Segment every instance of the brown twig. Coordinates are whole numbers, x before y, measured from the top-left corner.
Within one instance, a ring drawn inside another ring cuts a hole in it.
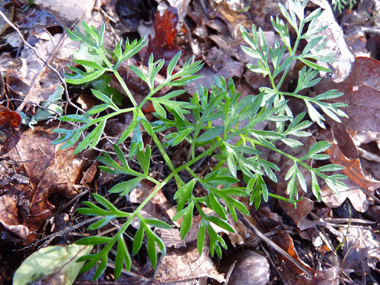
[[[276,244],[262,233],[252,224],[239,212],[237,210],[237,216],[240,221],[249,229],[253,232],[260,238],[269,245],[275,250],[284,256],[298,268],[305,273],[306,277],[313,278],[313,274],[308,270],[301,265],[291,256]]]
[[[18,33],[22,40],[25,45],[33,51],[38,58],[39,59],[58,76],[64,87],[64,91],[67,102],[72,106],[83,113],[85,113],[85,111],[71,102],[69,98],[69,95],[66,83],[59,72],[46,61],[41,57],[37,50],[33,47],[25,40],[23,35],[19,30],[6,16],[2,11],[0,11],[0,15],[4,20],[7,24],[8,24]]]

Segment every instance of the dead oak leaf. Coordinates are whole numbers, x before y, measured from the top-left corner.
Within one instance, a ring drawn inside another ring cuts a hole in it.
[[[371,190],[377,189],[380,185],[380,181],[372,180],[366,178],[363,173],[359,159],[347,159],[336,144],[333,144],[326,152],[331,158],[332,163],[341,165],[345,167],[342,171],[343,174],[350,178],[350,180],[360,187]]]
[[[342,152],[337,144],[333,144],[326,152],[330,157],[332,163],[341,165],[345,167],[341,172],[350,179],[343,182],[350,187],[350,189],[339,194],[332,192],[330,188],[326,186],[322,186],[322,192],[323,194],[321,198],[324,203],[330,207],[334,208],[338,207],[348,198],[351,202],[354,208],[359,212],[366,212],[369,205],[369,201],[368,199],[361,189],[364,189],[372,191],[380,186],[380,182],[375,180],[368,179],[364,176],[359,159],[347,159]]]
[[[55,207],[49,202],[49,199],[54,193],[65,197],[71,198],[78,194],[78,191],[74,184],[79,184],[85,169],[88,165],[88,162],[82,159],[81,155],[71,156],[76,146],[63,150],[59,150],[59,146],[50,145],[57,138],[57,134],[52,133],[50,128],[36,127],[34,131],[29,129],[22,134],[20,141],[16,147],[9,155],[17,161],[25,161],[24,166],[29,178],[30,184],[30,190],[23,194],[30,203],[30,207],[25,210],[24,224],[31,230],[39,230],[46,218],[50,216]]]

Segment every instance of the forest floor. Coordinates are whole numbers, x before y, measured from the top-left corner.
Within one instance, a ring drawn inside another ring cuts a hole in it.
[[[91,149],[73,155],[76,145],[63,150],[51,143],[59,137],[52,131],[60,127],[70,128],[70,124],[57,120],[61,116],[89,110],[100,102],[91,92],[91,87],[112,93],[112,98],[126,108],[130,103],[114,77],[106,76],[95,82],[78,85],[65,84],[63,74],[72,72],[67,66],[74,66],[73,57],[84,51],[67,36],[66,29],[84,22],[98,30],[105,23],[104,46],[112,51],[120,39],[149,39],[149,45],[127,62],[143,70],[147,68],[149,56],[169,61],[181,50],[180,66],[193,56],[205,64],[198,73],[203,77],[187,85],[181,99],[188,102],[200,85],[209,87],[216,77],[232,78],[241,97],[260,94],[260,88],[271,86],[268,78],[250,71],[246,65],[258,62],[242,52],[240,46],[245,45],[238,27],[261,27],[269,46],[280,40],[269,19],[281,15],[277,0],[242,1],[184,0],[153,1],[145,0],[64,0],[37,0],[29,7],[27,1],[0,1],[0,131],[0,284],[24,284],[28,281],[34,284],[62,284],[72,277],[75,284],[225,284],[380,284],[380,276],[380,64],[380,0],[369,0],[335,11],[323,0],[310,1],[305,10],[308,14],[320,7],[334,14],[325,20],[330,29],[328,39],[336,48],[339,61],[331,67],[333,74],[325,77],[323,83],[307,90],[303,95],[313,97],[331,88],[345,93],[338,101],[350,105],[342,109],[350,116],[340,124],[326,117],[325,129],[314,123],[308,130],[314,135],[300,140],[304,144],[296,148],[278,144],[278,148],[296,157],[303,156],[316,141],[328,141],[333,145],[326,152],[331,157],[329,162],[345,166],[340,173],[346,175],[348,190],[338,195],[325,184],[321,184],[321,202],[311,193],[300,192],[303,197],[295,209],[292,204],[269,197],[258,210],[241,196],[241,201],[251,214],[234,225],[236,233],[229,233],[221,228],[217,230],[227,244],[220,258],[204,250],[200,256],[197,247],[197,227],[193,226],[185,240],[180,239],[180,222],[170,223],[175,207],[175,182],[168,183],[141,211],[142,216],[165,221],[172,225],[172,229],[154,229],[168,249],[166,256],[159,254],[158,265],[154,268],[147,256],[148,249],[144,246],[132,259],[131,272],[124,270],[116,282],[114,272],[116,250],[112,249],[107,262],[107,268],[97,281],[92,281],[97,268],[70,276],[76,266],[75,257],[88,247],[69,248],[77,239],[91,235],[112,236],[121,225],[116,219],[105,227],[88,231],[87,226],[99,219],[78,213],[77,209],[83,207],[83,201],[94,201],[92,193],[100,194],[119,209],[133,212],[155,187],[149,180],[141,180],[126,197],[108,193],[112,187],[126,179],[126,175],[105,173],[97,167],[102,164],[96,158],[106,151],[115,159],[113,145],[133,120],[129,112],[107,121],[100,141]],[[271,152],[262,152],[265,159],[277,165],[282,170],[275,172],[278,183],[265,180],[270,193],[286,197],[287,182],[284,176],[291,166],[288,159]],[[139,104],[147,94],[147,87],[124,65],[117,69]],[[165,180],[169,170],[157,149],[153,149],[149,175],[159,181]],[[188,159],[191,145],[185,141],[166,150],[176,168]],[[303,64],[297,62],[291,66],[283,88],[294,89]],[[204,159],[191,170],[201,177],[205,176],[216,163],[211,159]],[[302,100],[287,98],[293,114],[309,111]],[[132,222],[125,236],[127,248],[131,249],[134,235],[140,224]],[[142,108],[147,119],[155,121],[153,105]],[[264,123],[256,127],[260,130],[271,130],[273,125]],[[65,252],[47,253],[54,244]],[[153,144],[146,132],[143,136],[144,145]],[[139,161],[130,158],[130,165],[139,170]],[[16,270],[25,263],[17,280],[13,280]],[[29,265],[33,274],[20,276]],[[56,262],[65,254],[71,256],[62,263]],[[102,249],[102,245],[94,245],[92,254]],[[202,196],[202,187],[196,187],[193,191]],[[206,147],[198,147],[198,153],[206,152]],[[195,216],[192,222],[199,225],[199,216]],[[247,186],[242,178],[238,187]],[[290,30],[290,38],[295,37],[294,31]],[[311,185],[311,177],[306,177],[307,183]],[[301,42],[299,52],[306,46]],[[185,173],[182,180],[189,181]],[[4,21],[5,15],[11,23]]]

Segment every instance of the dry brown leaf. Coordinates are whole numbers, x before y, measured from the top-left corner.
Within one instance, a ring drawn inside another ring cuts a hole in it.
[[[182,284],[187,281],[192,282],[187,284],[195,284],[197,278],[211,278],[220,282],[224,282],[224,276],[217,271],[210,255],[209,254],[209,248],[206,241],[201,255],[199,255],[195,241],[184,248],[176,249],[172,248],[168,249],[167,254],[162,260],[162,263],[157,273],[155,281],[159,283],[172,284]]]
[[[376,241],[371,228],[367,228],[365,229],[357,227],[350,227],[348,234],[346,227],[342,227],[338,230],[343,234],[338,238],[340,242],[343,242],[342,247],[344,254],[344,258],[342,262],[342,268],[354,270],[360,276],[363,269],[367,272],[371,270],[376,268],[376,264],[380,261],[380,245],[378,241]],[[344,241],[341,239],[345,237]]]
[[[325,152],[330,155],[332,163],[341,165],[345,167],[341,172],[350,179],[343,182],[350,187],[349,189],[339,194],[334,193],[327,185],[321,186],[322,194],[321,200],[327,205],[332,208],[338,207],[348,198],[355,209],[356,210],[363,213],[367,211],[369,205],[369,201],[366,195],[359,189],[364,189],[372,191],[380,186],[380,182],[375,180],[368,179],[364,176],[359,159],[354,159],[350,160],[345,157],[338,145],[334,144]]]
[[[24,165],[30,181],[30,188],[28,192],[22,193],[31,204],[23,210],[26,212],[24,223],[31,230],[39,230],[40,226],[44,223],[46,218],[50,216],[54,207],[48,200],[52,194],[58,194],[66,197],[71,198],[78,194],[78,190],[73,185],[79,183],[85,169],[88,165],[88,162],[82,159],[80,155],[72,156],[75,146],[69,148],[64,150],[58,150],[59,147],[51,144],[53,140],[57,139],[57,134],[52,133],[50,129],[40,127],[36,127],[34,131],[29,129],[22,134],[19,144],[16,147],[9,155],[18,161],[25,161]]]
[[[19,224],[18,217],[18,209],[17,205],[18,199],[16,195],[9,195],[8,194],[0,196],[0,222],[4,227],[4,228],[13,233],[21,238],[26,239],[29,234],[29,229],[25,226]]]

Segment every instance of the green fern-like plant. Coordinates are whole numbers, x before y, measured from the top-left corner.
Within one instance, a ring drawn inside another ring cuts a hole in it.
[[[335,11],[337,8],[340,14],[344,8],[345,9],[348,4],[350,9],[351,11],[353,7],[355,4],[356,6],[357,0],[349,0],[347,4],[347,0],[332,0],[331,2]],[[362,2],[362,0],[359,1]]]
[[[344,169],[337,164],[314,168],[304,162],[309,159],[321,160],[330,158],[324,152],[330,147],[330,143],[321,141],[313,145],[304,157],[296,158],[278,149],[274,142],[281,141],[291,147],[298,147],[303,144],[290,136],[303,137],[311,135],[307,130],[314,121],[324,129],[324,117],[319,113],[318,108],[334,120],[340,121],[339,117],[347,116],[339,108],[345,104],[329,103],[323,100],[340,97],[342,93],[332,90],[313,98],[299,94],[301,90],[312,87],[319,82],[318,71],[330,71],[315,62],[334,62],[334,56],[323,49],[326,44],[324,37],[317,34],[325,28],[316,24],[316,19],[321,13],[320,8],[305,17],[304,10],[308,1],[289,0],[289,12],[280,4],[281,11],[288,24],[278,18],[272,20],[273,27],[281,37],[282,43],[275,42],[274,47],[268,47],[263,31],[252,26],[251,34],[241,26],[242,37],[248,45],[241,48],[248,55],[257,59],[257,66],[247,65],[251,71],[268,77],[272,88],[262,88],[259,94],[240,98],[231,79],[215,78],[215,84],[208,88],[201,86],[189,102],[172,100],[186,91],[177,90],[160,97],[152,97],[165,86],[184,86],[200,77],[196,74],[202,67],[202,63],[191,58],[179,70],[177,64],[181,54],[177,54],[168,64],[165,80],[158,86],[154,86],[154,79],[165,63],[150,56],[147,73],[134,66],[130,66],[131,70],[148,85],[150,92],[138,105],[117,70],[121,63],[139,52],[147,43],[143,40],[123,43],[119,41],[112,53],[103,47],[104,24],[99,31],[83,23],[83,33],[76,26],[74,31],[67,31],[71,40],[78,41],[91,57],[74,60],[78,64],[84,66],[86,70],[70,67],[73,73],[66,75],[66,82],[73,84],[82,84],[98,80],[110,73],[116,77],[132,104],[131,108],[120,108],[109,95],[94,89],[92,94],[103,102],[83,114],[62,116],[60,120],[79,124],[75,129],[55,129],[61,136],[53,143],[62,144],[61,149],[74,145],[85,134],[73,153],[78,153],[87,148],[94,148],[102,137],[107,120],[125,113],[132,113],[133,119],[114,145],[115,157],[105,153],[97,159],[102,163],[101,170],[113,174],[125,174],[132,179],[115,185],[109,192],[125,196],[143,179],[151,181],[155,186],[148,197],[132,212],[121,211],[99,194],[92,194],[97,203],[83,202],[87,206],[78,210],[81,214],[103,217],[88,228],[92,230],[100,229],[114,219],[125,221],[112,237],[93,236],[80,239],[76,244],[89,245],[104,245],[99,252],[82,257],[78,261],[88,261],[81,271],[86,271],[98,264],[94,279],[98,278],[106,269],[109,252],[113,247],[117,248],[115,262],[115,278],[119,277],[124,266],[129,271],[132,264],[130,254],[135,254],[140,250],[145,235],[148,256],[154,267],[157,263],[156,244],[164,255],[166,247],[151,227],[172,228],[168,223],[143,217],[140,212],[153,196],[174,178],[178,188],[174,196],[177,203],[177,212],[172,221],[183,218],[179,233],[183,239],[191,228],[194,212],[199,213],[201,220],[198,235],[198,249],[201,254],[207,232],[210,242],[210,253],[222,255],[221,247],[227,248],[226,242],[210,225],[214,224],[230,232],[234,231],[227,221],[228,213],[237,222],[237,211],[249,215],[248,209],[235,197],[250,197],[250,201],[258,209],[262,200],[267,201],[269,196],[296,204],[299,200],[297,182],[307,192],[306,181],[299,167],[307,168],[312,178],[312,192],[319,201],[322,194],[316,177],[323,179],[333,191],[338,193],[347,188],[340,180],[347,177],[340,175],[327,176],[326,172]],[[286,175],[288,198],[269,193],[264,178],[277,182],[274,172],[280,170],[278,166],[261,158],[258,146],[267,148],[291,159],[294,163]],[[171,173],[162,181],[158,181],[149,175],[151,156],[151,146],[143,146],[142,129],[150,135]],[[185,140],[190,144],[191,153],[189,160],[179,167],[174,166],[165,148],[175,146]],[[293,61],[302,61],[306,66],[300,71],[297,87],[293,92],[282,92],[281,87]],[[206,156],[213,156],[220,162],[203,178],[198,177],[190,167]],[[304,112],[294,117],[287,103],[286,97],[294,97],[305,101],[312,122],[304,120]],[[140,226],[135,235],[131,252],[126,246],[124,233],[135,217],[140,220]],[[151,102],[155,110],[156,121],[150,122],[141,110],[147,101]],[[274,121],[277,127],[275,131],[260,131],[253,128],[262,121]],[[199,198],[192,193],[197,182],[206,190],[207,194]],[[136,158],[141,167],[140,171],[133,170],[127,162],[132,158]],[[127,159],[119,146],[126,143],[127,137],[131,137]],[[176,130],[166,135],[163,144],[156,134],[172,128]],[[238,171],[242,173],[247,187],[233,187],[239,180]],[[179,174],[184,169],[193,176],[186,184]],[[296,31],[297,37],[293,45],[290,40],[288,25]],[[302,39],[309,40],[302,53],[296,53],[299,44]],[[213,127],[213,121],[223,119],[224,126]],[[197,155],[196,148],[207,145],[207,150]],[[204,213],[203,206],[210,208],[216,215]],[[244,119],[249,121],[245,126],[239,125]],[[238,137],[237,143],[230,143],[233,137]],[[186,115],[191,113],[194,119],[190,121]],[[308,30],[303,32],[307,24]]]

